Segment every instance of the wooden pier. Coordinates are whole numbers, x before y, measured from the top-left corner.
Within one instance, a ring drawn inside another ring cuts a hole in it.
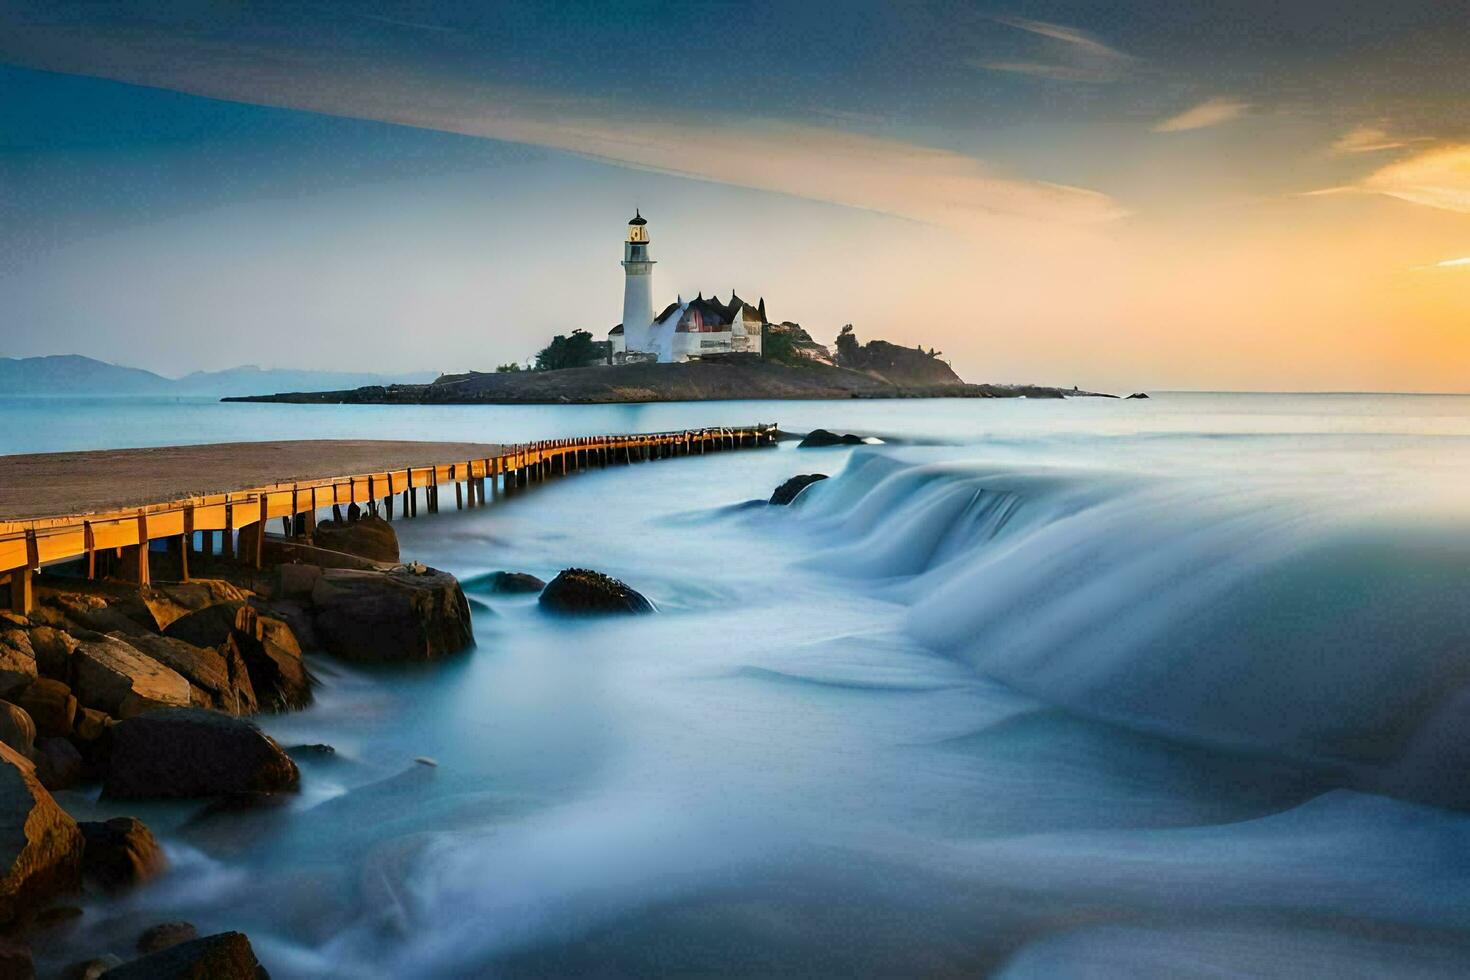
[[[99,574],[99,563],[142,585],[150,583],[150,543],[163,540],[176,555],[182,579],[188,578],[188,557],[198,536],[206,553],[232,555],[239,545],[251,553],[235,556],[259,566],[267,521],[279,517],[285,535],[311,539],[320,513],[330,511],[337,520],[356,507],[392,520],[396,500],[400,517],[417,515],[421,500],[428,513],[437,513],[452,488],[455,508],[485,506],[488,495],[519,490],[547,478],[593,467],[696,455],[719,450],[776,445],[777,426],[761,425],[549,440],[513,445],[352,441],[314,441],[170,447],[165,449],[81,452],[0,457],[0,576],[8,579],[9,608],[25,615],[32,609],[32,575],[44,565],[85,559],[89,578]],[[201,492],[191,488],[245,484],[241,489]]]

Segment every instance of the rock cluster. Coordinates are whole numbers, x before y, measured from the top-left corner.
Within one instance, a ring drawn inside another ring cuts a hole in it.
[[[311,703],[313,680],[306,657],[317,652],[370,663],[431,660],[462,649],[472,642],[468,602],[454,577],[419,564],[397,565],[398,545],[389,524],[370,518],[331,528],[316,540],[340,551],[279,541],[272,548],[289,553],[293,563],[261,570],[217,558],[200,563],[218,578],[149,585],[38,576],[35,608],[28,617],[0,610],[0,975],[30,975],[26,925],[62,896],[83,886],[111,893],[138,885],[166,868],[164,853],[146,825],[131,816],[80,825],[59,806],[50,791],[98,780],[108,800],[180,799],[267,800],[298,788],[298,767],[277,743],[241,715],[300,709]],[[140,959],[124,964],[114,956],[74,966],[75,975],[253,978],[264,974],[246,938],[237,932],[198,938],[188,923],[170,923],[139,939]]]
[[[799,444],[797,448],[817,448],[842,445],[864,445],[864,438],[851,433],[839,435],[828,430],[819,428],[811,431]]]

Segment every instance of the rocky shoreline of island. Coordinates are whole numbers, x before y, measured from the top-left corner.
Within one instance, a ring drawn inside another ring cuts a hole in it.
[[[429,385],[372,386],[341,391],[276,393],[222,399],[229,402],[267,402],[309,404],[584,404],[738,400],[820,400],[944,398],[1023,398],[1118,397],[1080,389],[1035,385],[971,384],[958,380],[934,380],[886,374],[879,370],[857,370],[814,362],[794,365],[753,358],[730,358],[680,363],[648,363],[568,368],[548,371],[478,372],[444,375]]]

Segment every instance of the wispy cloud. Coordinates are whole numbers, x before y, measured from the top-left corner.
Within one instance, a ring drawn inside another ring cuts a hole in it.
[[[1357,190],[1384,195],[1426,206],[1462,213],[1470,213],[1470,143],[1432,149],[1382,167],[1355,185]]]
[[[1380,127],[1363,125],[1356,127],[1335,141],[1330,147],[1332,154],[1339,155],[1370,153],[1402,148],[1413,143],[1429,141],[1430,137],[1401,138],[1390,136],[1386,130]]]
[[[972,63],[987,70],[1022,74],[1069,82],[1104,83],[1116,80],[1135,61],[1133,57],[1075,28],[1057,24],[1011,16],[996,16],[994,21],[1044,39],[1042,47],[1046,58],[977,59]]]
[[[325,60],[309,50],[280,46],[266,59],[259,52],[184,34],[159,34],[148,44],[113,44],[98,33],[73,33],[51,47],[49,57],[26,56],[0,33],[0,56],[52,70],[104,75],[123,81],[221,99],[372,120],[550,148],[625,167],[792,195],[969,231],[1003,220],[1079,226],[1110,221],[1127,213],[1110,196],[1087,189],[1001,173],[980,160],[958,152],[822,126],[748,116],[672,113],[645,106],[557,95],[440,76],[404,65],[374,64],[368,73],[348,55]]]
[[[1170,133],[1200,129],[1225,123],[1240,117],[1249,108],[1249,104],[1227,97],[1215,97],[1160,122],[1153,127],[1153,131],[1159,133]]]

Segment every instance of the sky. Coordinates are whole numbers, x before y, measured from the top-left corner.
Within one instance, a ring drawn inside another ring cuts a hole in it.
[[[621,318],[621,242],[635,206],[650,220],[657,306],[699,292],[764,297],[772,319],[798,321],[824,343],[850,322],[859,336],[938,348],[966,380],[1127,389],[1470,391],[1470,9],[1460,2],[903,2],[319,3],[0,1],[0,357],[74,352],[173,375],[240,364],[373,371],[494,369],[577,327],[602,335]]]

